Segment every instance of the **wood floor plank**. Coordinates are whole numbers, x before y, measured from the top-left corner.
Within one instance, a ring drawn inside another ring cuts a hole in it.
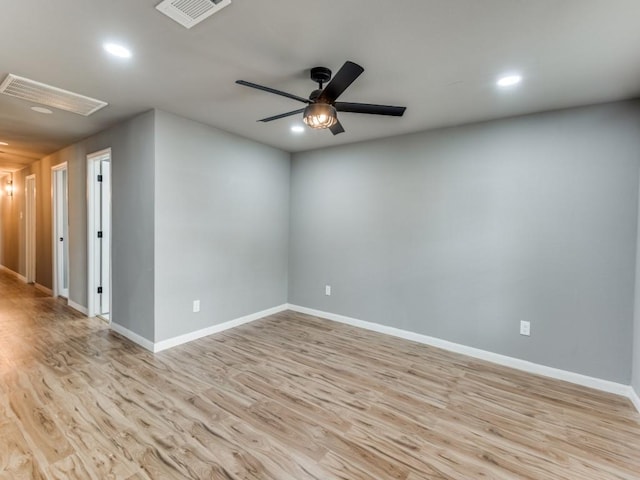
[[[31,479],[45,479],[39,465],[18,426],[12,423],[0,424],[0,479],[26,480]]]
[[[140,480],[170,479],[271,480],[444,480],[490,479],[581,480],[640,480],[640,417],[628,399],[485,362],[400,339],[293,312],[285,312],[157,354],[147,352],[115,333],[100,319],[87,319],[58,301],[0,271],[0,479],[107,479]]]
[[[5,375],[3,380],[7,390],[11,409],[18,420],[21,428],[26,438],[39,447],[39,451],[49,463],[53,463],[63,459],[73,453],[73,449],[65,438],[56,421],[46,408],[45,404],[41,403],[32,389],[25,375],[15,374],[17,375]]]
[[[67,457],[53,464],[48,467],[48,476],[53,480],[86,480],[84,479],[98,480],[101,478],[109,478],[113,479],[118,478],[124,478],[115,476],[107,477],[99,477],[89,471],[85,466],[78,455],[74,454]]]

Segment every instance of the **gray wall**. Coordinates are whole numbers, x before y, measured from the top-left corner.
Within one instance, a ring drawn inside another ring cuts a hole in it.
[[[638,203],[638,167],[640,160],[640,110],[638,102],[623,102],[503,120],[297,154],[292,159],[289,302],[404,329],[562,369],[628,384],[631,378],[632,334]],[[531,337],[519,336],[519,320],[531,321]],[[324,284],[332,284],[333,296],[324,296]]]
[[[155,282],[156,342],[286,303],[287,297],[290,156],[286,153],[159,110],[156,114],[155,213]],[[192,313],[192,301],[201,300],[201,313]]]
[[[86,154],[112,147],[112,320],[151,341],[163,340],[286,303],[288,284],[289,183],[290,157],[287,153],[163,112],[150,111],[46,157],[13,176],[20,194],[0,202],[0,258],[7,267],[24,274],[24,220],[19,220],[19,212],[24,210],[24,177],[32,172],[37,174],[37,282],[52,288],[51,167],[66,161],[68,165],[69,187],[70,300],[87,306],[86,171]],[[201,313],[192,313],[193,299],[201,299]]]

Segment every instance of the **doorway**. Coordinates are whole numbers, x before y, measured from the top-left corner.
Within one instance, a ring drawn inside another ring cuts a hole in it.
[[[59,296],[69,299],[69,248],[68,233],[69,229],[68,224],[68,183],[67,162],[52,167],[52,182],[53,250],[54,269],[53,282],[53,294],[55,298]]]
[[[111,169],[111,148],[87,155],[88,224],[88,316],[98,316],[110,322],[111,300]]]
[[[26,177],[25,182],[25,257],[26,279],[27,283],[36,284],[36,192],[36,175],[33,174]]]

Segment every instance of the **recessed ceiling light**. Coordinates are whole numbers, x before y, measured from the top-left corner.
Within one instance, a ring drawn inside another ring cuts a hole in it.
[[[291,131],[295,133],[303,133],[305,130],[306,129],[302,126],[296,125],[291,127]]]
[[[498,79],[497,84],[500,87],[507,87],[514,86],[522,82],[522,76],[520,75],[507,75],[509,76],[505,76]]]
[[[52,114],[53,112],[53,111],[47,108],[36,106],[34,106],[30,108],[32,111],[37,112],[43,114]]]
[[[114,56],[121,58],[132,58],[132,52],[127,48],[121,45],[113,43],[104,43],[103,46],[104,50]]]
[[[6,142],[4,142],[0,141],[0,145],[4,146],[8,146],[9,144]]]

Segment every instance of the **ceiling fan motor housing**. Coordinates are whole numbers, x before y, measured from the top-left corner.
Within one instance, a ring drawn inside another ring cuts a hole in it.
[[[319,84],[323,84],[329,82],[332,76],[331,70],[325,67],[315,67],[310,69],[310,76],[313,81]]]
[[[318,90],[314,90],[309,96],[309,99],[311,102],[315,102],[322,92],[322,90],[320,89],[316,89]]]

